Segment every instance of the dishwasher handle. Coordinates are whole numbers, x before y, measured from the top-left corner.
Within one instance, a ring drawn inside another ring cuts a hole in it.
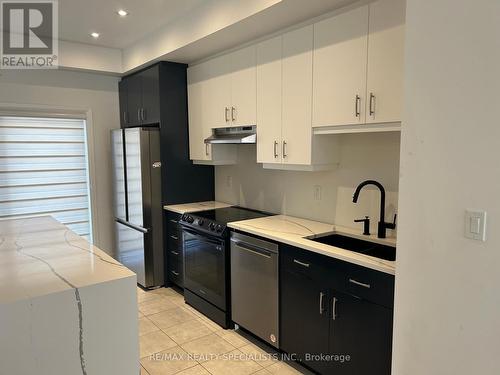
[[[272,254],[272,252],[254,245],[234,239],[232,237],[231,242],[238,248],[254,254],[257,255],[268,258],[271,258]]]

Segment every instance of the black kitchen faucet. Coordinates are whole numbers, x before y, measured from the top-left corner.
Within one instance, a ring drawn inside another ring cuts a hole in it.
[[[385,190],[383,186],[378,181],[372,180],[366,180],[358,185],[354,193],[353,198],[353,203],[357,203],[360,192],[365,185],[373,185],[379,188],[381,193],[380,212],[380,219],[378,223],[378,238],[386,238],[386,229],[396,229],[396,219],[397,215],[395,213],[393,223],[389,223],[385,222]]]

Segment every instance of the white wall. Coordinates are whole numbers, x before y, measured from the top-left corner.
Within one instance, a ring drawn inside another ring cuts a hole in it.
[[[408,0],[406,20],[406,111],[401,143],[400,216],[396,273],[396,288],[393,375],[468,375],[472,374],[495,375],[500,373],[500,202],[498,195],[500,184],[500,126],[499,122],[500,82],[500,2],[496,0]],[[488,210],[488,226],[487,241],[483,243],[464,238],[464,212],[467,208]]]
[[[114,235],[112,200],[112,188],[110,146],[110,129],[119,128],[118,78],[95,74],[55,70],[13,71],[2,71],[0,77],[0,104],[10,103],[26,105],[26,108],[44,106],[48,109],[65,107],[69,110],[92,111],[92,138],[88,142],[92,143],[94,163],[93,196],[95,201],[93,215],[93,219],[95,223],[94,241],[97,246],[110,253],[113,251]]]
[[[216,166],[216,199],[222,201],[262,210],[295,216],[362,229],[362,224],[355,224],[352,220],[369,215],[372,219],[372,229],[375,233],[380,209],[380,195],[378,191],[367,187],[361,194],[358,204],[352,204],[352,196],[357,185],[362,181],[368,179],[379,180],[387,190],[386,217],[389,221],[397,208],[397,201],[400,140],[399,132],[398,133],[340,135],[341,159],[339,167],[334,171],[312,172],[280,171],[263,169],[261,164],[256,164],[256,151],[254,145],[239,145],[239,160],[237,166]],[[315,184],[321,186],[322,194],[321,200],[315,200],[313,192]],[[228,176],[232,176],[232,186],[228,186]]]

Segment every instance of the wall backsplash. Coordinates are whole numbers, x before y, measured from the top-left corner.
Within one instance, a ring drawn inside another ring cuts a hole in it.
[[[355,224],[352,220],[369,215],[372,220],[372,232],[376,233],[376,228],[379,216],[380,195],[377,189],[366,187],[362,192],[357,204],[352,203],[352,196],[356,186],[363,180],[374,179],[382,183],[386,190],[386,220],[390,221],[397,210],[399,170],[400,133],[370,133],[365,134],[340,135],[341,156],[339,167],[331,171],[311,172],[284,171],[263,169],[261,164],[256,163],[256,145],[240,145],[238,151],[238,165],[215,167],[216,185],[216,200],[246,207],[294,216],[356,228],[362,229],[362,224]],[[321,187],[321,199],[317,200],[314,193],[316,185]]]

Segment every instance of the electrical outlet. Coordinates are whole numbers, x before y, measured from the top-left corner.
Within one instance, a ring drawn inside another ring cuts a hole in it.
[[[231,188],[233,184],[233,181],[232,176],[227,176],[226,179],[226,186],[229,188]]]
[[[313,192],[314,200],[321,200],[322,198],[322,189],[320,185],[315,185],[313,188]]]

